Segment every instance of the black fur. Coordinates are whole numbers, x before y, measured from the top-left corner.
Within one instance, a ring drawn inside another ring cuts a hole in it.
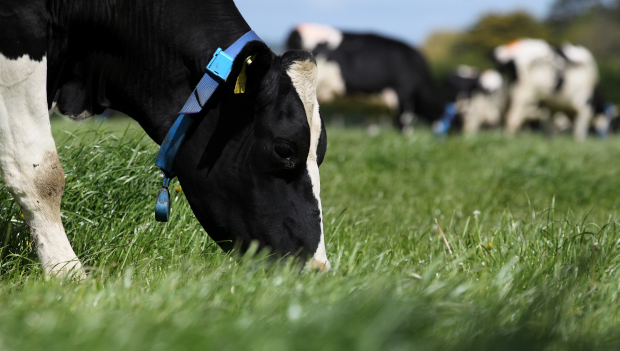
[[[589,101],[590,104],[592,108],[592,110],[595,115],[604,113],[605,111],[606,100],[603,92],[599,84],[597,84],[595,88],[592,96]]]
[[[2,0],[0,3],[0,29],[2,34],[0,34],[0,53],[10,59],[16,59],[26,54],[33,60],[41,61],[45,55],[46,51],[48,28],[48,21],[49,17],[46,9],[46,5],[44,1]]]
[[[442,116],[447,100],[443,98],[432,77],[428,64],[422,55],[415,49],[402,42],[373,34],[359,34],[343,32],[343,41],[337,48],[332,50],[324,42],[313,49],[314,56],[324,54],[328,60],[338,62],[346,87],[347,93],[378,93],[387,88],[394,89],[399,99],[399,115],[405,111],[411,111],[426,119],[427,123],[438,120]],[[298,31],[294,30],[289,36],[287,43],[289,49],[301,49],[301,37]]]
[[[446,96],[450,101],[455,102],[460,94],[465,94],[465,96],[469,98],[476,89],[481,89],[479,82],[479,77],[477,73],[475,77],[465,77],[460,75],[456,72],[451,72],[444,77],[444,84],[446,92],[445,91]]]
[[[205,67],[218,47],[226,48],[250,29],[232,0],[185,0],[163,1],[135,0],[41,0],[25,1],[3,0],[0,7],[0,53],[13,59],[26,54],[39,61],[47,54],[48,66],[48,104],[55,102],[61,113],[72,115],[99,113],[109,107],[135,118],[154,141],[160,144],[185,102],[205,71]],[[294,52],[278,57],[262,42],[249,42],[236,59],[229,80],[220,86],[202,112],[196,116],[197,122],[179,151],[175,164],[175,171],[196,217],[223,249],[230,250],[237,243],[246,249],[252,239],[280,253],[309,255],[316,250],[320,236],[319,210],[306,167],[310,138],[310,132],[304,108],[285,70],[295,60],[314,60],[309,53]],[[258,56],[247,69],[247,90],[245,94],[234,94],[233,89],[244,59],[254,53]],[[288,161],[274,153],[274,144],[284,142],[290,144],[295,153]],[[326,138],[323,130],[319,147],[321,161],[326,149]],[[158,185],[152,183],[154,197]]]

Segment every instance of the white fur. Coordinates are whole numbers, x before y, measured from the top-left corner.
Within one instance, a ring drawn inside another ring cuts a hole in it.
[[[465,116],[464,127],[466,132],[472,133],[491,116],[495,124],[500,120],[494,116],[500,115],[509,102],[509,108],[505,115],[506,129],[509,134],[515,134],[527,120],[542,120],[549,123],[552,118],[549,110],[539,108],[540,103],[556,109],[574,112],[576,116],[573,131],[575,140],[584,140],[592,118],[592,110],[588,102],[598,81],[598,70],[595,60],[586,48],[566,44],[562,49],[571,62],[567,63],[546,41],[535,39],[522,39],[497,47],[494,51],[495,58],[500,62],[506,63],[512,60],[515,64],[518,80],[509,86],[501,83],[504,99],[498,93],[484,94],[475,93],[470,100],[460,104],[466,107],[466,113],[460,112]],[[560,90],[556,92],[557,76],[559,71],[563,74],[564,80]],[[486,84],[483,80],[481,75],[482,87]],[[498,86],[497,82],[491,85]]]
[[[322,208],[320,196],[320,178],[319,169],[317,161],[317,150],[322,127],[319,112],[319,105],[317,99],[316,90],[318,74],[317,66],[309,60],[293,63],[287,71],[298,94],[304,106],[308,123],[310,127],[310,146],[307,161],[307,168],[312,184],[313,193],[317,201],[319,210],[321,234],[319,244],[310,264],[310,268],[317,268],[327,272],[330,268],[330,264],[327,258],[326,253],[323,228],[322,213]]]
[[[505,57],[513,59],[516,64],[518,79],[510,88],[511,104],[506,116],[507,130],[510,134],[514,134],[525,121],[533,116],[537,116],[537,105],[541,102],[555,108],[574,111],[576,115],[573,130],[575,140],[582,140],[586,138],[588,128],[592,119],[592,111],[588,102],[598,81],[598,68],[592,56],[585,48],[565,45],[566,54],[573,63],[569,65],[543,40],[523,39],[516,44]],[[560,91],[555,91],[557,72],[561,71],[564,76],[564,81]],[[495,52],[502,51],[501,47]]]
[[[595,60],[593,56],[589,50],[584,47],[580,46],[576,46],[569,44],[564,44],[562,47],[562,52],[566,55],[569,60],[576,63],[589,64]]]
[[[463,129],[465,134],[474,134],[484,125],[492,127],[498,127],[501,123],[501,112],[506,100],[506,92],[503,86],[503,79],[500,73],[494,70],[484,70],[478,77],[479,83],[483,90],[474,90],[470,96],[460,95],[456,102],[458,110],[463,117]]]
[[[81,265],[71,247],[64,230],[60,216],[60,199],[64,185],[64,174],[58,158],[51,130],[47,105],[46,83],[47,73],[47,65],[46,58],[39,62],[25,55],[16,60],[8,59],[0,53],[0,170],[4,184],[20,206],[30,230],[40,262],[47,274],[65,273],[70,272],[81,275]]]
[[[322,43],[326,43],[329,49],[333,50],[337,48],[340,44],[342,42],[343,36],[342,32],[330,26],[321,24],[311,23],[302,23],[296,28],[302,39],[302,49],[311,51],[314,50],[316,46]]]
[[[395,90],[391,88],[384,88],[380,94],[380,101],[393,111],[397,111],[399,107],[399,99],[397,94]]]
[[[503,79],[501,75],[498,71],[489,69],[482,72],[479,77],[479,81],[482,88],[489,92],[494,92],[502,88],[503,83]]]
[[[497,47],[494,51],[495,58],[500,62],[505,63],[514,60],[517,67],[526,67],[536,61],[542,60],[555,61],[557,56],[545,40],[524,38]]]

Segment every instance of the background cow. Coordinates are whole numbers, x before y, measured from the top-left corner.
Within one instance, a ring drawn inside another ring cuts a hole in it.
[[[65,181],[50,129],[48,109],[52,108],[75,119],[82,119],[111,107],[132,116],[155,142],[161,143],[185,102],[205,72],[205,68],[218,47],[226,48],[251,29],[231,0],[180,0],[164,2],[119,0],[110,2],[34,1],[5,0],[0,3],[0,118],[0,170],[5,185],[22,209],[41,263],[47,273],[73,271],[81,275],[81,265],[70,245],[61,222],[60,207]],[[211,237],[226,251],[239,244],[243,250],[253,241],[280,254],[299,254],[303,257],[312,256],[314,267],[329,269],[324,242],[318,168],[326,151],[326,136],[318,110],[315,88],[317,71],[314,59],[309,53],[299,51],[277,56],[260,41],[247,43],[234,62],[229,80],[222,84],[195,119],[194,125],[177,154],[174,168],[194,213]],[[236,80],[247,57],[257,55],[247,69],[247,86],[244,94],[234,94]]]
[[[427,62],[418,51],[399,41],[372,34],[363,34],[347,33],[325,25],[305,23],[298,26],[289,36],[287,42],[287,49],[304,49],[312,52],[316,57],[319,73],[317,92],[320,101],[330,101],[334,96],[359,93],[382,94],[387,102],[392,101],[397,104],[398,117],[397,124],[406,132],[411,130],[416,115],[422,117],[429,123],[438,121],[444,113],[446,102],[442,97],[431,75]],[[392,98],[395,94],[397,99]]]
[[[507,96],[502,76],[498,71],[490,69],[479,72],[475,68],[468,66],[459,66],[457,70],[447,75],[444,82],[450,99],[455,102],[464,132],[466,134],[472,134],[478,131],[482,126],[493,127],[499,127],[501,124],[501,119]]]
[[[524,39],[496,48],[494,54],[500,74],[495,70],[486,70],[479,74],[471,68],[462,67],[446,78],[446,83],[453,91],[452,96],[457,102],[466,133],[475,133],[482,125],[499,126],[503,118],[508,133],[513,134],[529,121],[539,123],[548,133],[569,129],[575,122],[575,139],[583,139],[592,123],[597,133],[602,136],[607,134],[611,121],[617,114],[614,106],[605,102],[600,88],[596,84],[598,77],[596,63],[587,49],[566,44],[560,49],[553,47],[541,40]]]
[[[553,47],[543,40],[531,39],[522,39],[497,47],[494,51],[494,57],[503,73],[509,80],[509,94],[510,104],[506,114],[506,129],[509,134],[515,134],[525,121],[533,117],[538,119],[540,106],[545,106],[553,111],[562,110],[573,116],[573,132],[575,140],[583,140],[586,136],[595,111],[592,104],[595,90],[598,80],[598,70],[595,60],[589,51],[584,47],[567,44],[558,49]]]

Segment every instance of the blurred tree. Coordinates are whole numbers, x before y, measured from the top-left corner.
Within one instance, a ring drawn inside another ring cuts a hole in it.
[[[423,51],[427,54],[436,76],[440,77],[460,64],[464,64],[477,67],[481,69],[494,67],[489,55],[495,47],[519,38],[525,37],[542,38],[547,39],[549,31],[544,25],[526,12],[519,11],[505,14],[488,14],[483,17],[467,31],[463,33],[449,32],[435,32],[428,38],[423,47]]]
[[[489,14],[481,18],[472,28],[467,31],[459,48],[462,51],[468,51],[473,50],[482,55],[487,55],[496,47],[516,39],[527,37],[534,38],[549,39],[549,31],[544,24],[540,22],[528,13],[523,11],[513,12],[515,13],[501,14]]]
[[[546,23],[550,29],[556,42],[569,42],[587,47],[594,55],[598,63],[601,89],[607,99],[616,103],[620,102],[620,0],[555,0],[550,10]]]
[[[603,60],[616,59],[620,50],[620,0],[555,0],[545,24],[550,28],[555,43],[569,42],[588,47],[599,61]]]
[[[435,76],[440,79],[460,64],[467,64],[481,69],[493,66],[489,54],[497,46],[522,37],[539,38],[544,39],[555,45],[560,45],[566,42],[584,46],[592,52],[598,62],[600,75],[600,85],[608,100],[620,103],[620,0],[555,0],[550,9],[548,18],[541,22],[524,11],[504,14],[488,14],[479,19],[472,27],[463,33],[449,32],[437,32],[430,36],[424,45],[423,49],[430,59]]]
[[[547,21],[552,24],[563,25],[569,24],[573,21],[581,17],[585,14],[591,11],[591,9],[602,6],[604,1],[600,0],[555,0],[550,9]]]
[[[422,46],[421,49],[426,58],[431,62],[441,62],[449,60],[451,55],[453,54],[452,50],[455,45],[462,39],[463,33],[455,31],[435,31],[426,40]]]

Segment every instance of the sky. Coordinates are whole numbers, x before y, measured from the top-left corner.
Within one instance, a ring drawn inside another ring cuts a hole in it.
[[[525,10],[539,18],[545,17],[554,0],[235,0],[236,5],[250,26],[266,41],[271,44],[283,43],[291,29],[299,22],[313,22],[329,24],[340,29],[359,32],[375,32],[397,38],[414,45],[422,45],[427,36],[436,30],[463,29],[474,24],[481,15],[491,12],[506,12],[519,9]]]

